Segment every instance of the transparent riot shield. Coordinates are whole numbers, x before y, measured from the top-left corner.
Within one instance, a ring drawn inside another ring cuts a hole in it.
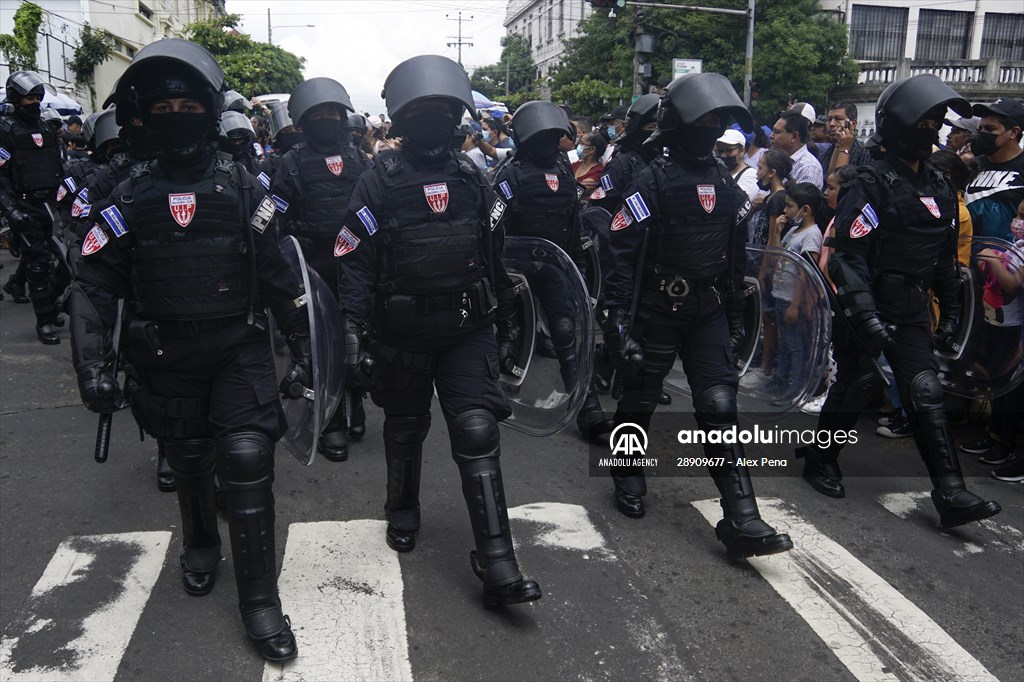
[[[589,296],[583,277],[566,253],[550,241],[529,237],[507,237],[502,257],[509,274],[521,276],[529,288],[520,287],[520,291],[528,291],[533,303],[534,325],[522,325],[524,331],[536,329],[542,315],[552,336],[555,357],[548,357],[534,351],[531,358],[517,358],[516,366],[522,370],[522,377],[501,376],[503,384],[513,415],[502,423],[510,428],[534,436],[545,436],[555,434],[574,420],[583,403],[590,384],[593,367],[594,319]],[[520,315],[529,309],[529,305],[519,304]]]
[[[586,270],[584,274],[590,294],[595,303],[601,298],[603,282],[603,273],[608,272],[611,265],[610,251],[609,250],[611,214],[603,208],[595,206],[589,206],[581,211],[580,216],[581,229],[584,240],[584,253],[586,260]]]
[[[1024,249],[1003,240],[993,238],[969,237],[971,258],[969,266],[961,269],[961,314],[958,321],[957,348],[951,353],[936,352],[940,366],[940,378],[947,392],[969,398],[991,398],[1006,394],[1024,381]]]
[[[281,399],[288,425],[281,442],[300,462],[307,465],[312,463],[321,432],[338,409],[344,388],[345,366],[344,336],[340,314],[334,295],[321,277],[306,263],[297,240],[291,236],[285,236],[280,243],[281,253],[295,274],[303,283],[307,301],[305,308],[308,313],[313,363],[313,386],[307,388],[302,398]],[[272,325],[271,331],[279,377],[283,379],[291,363],[290,353],[279,331]]]
[[[748,244],[745,283],[746,304],[744,313],[745,335],[737,350],[736,359],[739,375],[738,410],[750,415],[778,415],[794,412],[811,399],[826,373],[832,321],[831,312],[822,278],[809,261],[785,249]],[[688,396],[692,395],[682,365],[678,360],[665,381],[665,389]]]

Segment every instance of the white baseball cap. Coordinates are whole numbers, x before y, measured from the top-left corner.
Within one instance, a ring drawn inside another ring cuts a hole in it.
[[[723,144],[746,146],[746,140],[744,136],[740,131],[731,128],[726,130],[722,136],[716,141]]]
[[[804,102],[798,102],[791,107],[788,111],[791,112],[795,112],[800,114],[812,124],[816,122],[816,113],[814,108],[811,104]]]

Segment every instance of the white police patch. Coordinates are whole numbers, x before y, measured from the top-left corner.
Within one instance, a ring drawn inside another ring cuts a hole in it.
[[[252,218],[250,224],[252,228],[259,233],[263,233],[272,220],[276,211],[276,206],[271,198],[265,196],[262,200]]]
[[[281,213],[285,213],[288,209],[289,203],[284,200],[276,195],[272,195],[271,198],[277,208]]]
[[[510,200],[513,195],[511,191],[509,183],[506,181],[502,181],[499,185],[499,187],[506,199]]]
[[[637,221],[642,221],[651,216],[651,214],[642,197],[638,191],[626,199],[626,202],[630,210]]]
[[[606,174],[601,176],[600,181],[601,186],[605,192],[609,191],[614,188],[613,182],[610,176]]]
[[[378,229],[378,225],[372,213],[366,205],[355,213],[365,227],[367,234],[372,236]]]
[[[270,186],[270,179],[268,175],[264,172],[260,172],[257,178],[264,188],[269,190]]]
[[[490,230],[493,231],[500,222],[503,215],[506,209],[506,204],[497,198],[490,212]]]
[[[128,227],[125,220],[119,211],[115,204],[101,211],[101,215],[110,227],[116,237],[119,238],[128,232]]]

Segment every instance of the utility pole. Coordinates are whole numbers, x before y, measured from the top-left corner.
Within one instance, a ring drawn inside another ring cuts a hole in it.
[[[643,77],[641,73],[641,66],[642,62],[639,47],[639,37],[643,32],[643,24],[645,17],[644,10],[641,6],[634,9],[633,15],[635,48],[633,55],[633,81],[632,94],[634,100],[643,94]]]
[[[510,53],[506,55],[506,73],[505,90],[505,94],[507,97],[510,93],[509,87],[510,75]]]
[[[452,18],[446,14],[446,19],[452,21],[458,21],[458,36],[448,36],[449,39],[456,39],[456,42],[451,42],[447,43],[447,47],[457,47],[458,51],[458,63],[462,66],[462,45],[473,47],[473,42],[467,42],[473,38],[467,35],[466,40],[463,39],[462,28],[463,19],[461,9],[457,18]],[[468,22],[473,20],[473,15],[464,21]]]
[[[268,43],[272,45],[272,35],[271,14],[271,10],[268,6],[267,11],[267,16],[268,38]]]

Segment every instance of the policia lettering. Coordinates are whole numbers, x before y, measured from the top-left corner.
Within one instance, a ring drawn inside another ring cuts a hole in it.
[[[337,296],[339,287],[338,268],[334,252],[339,226],[344,219],[357,179],[369,166],[364,157],[351,143],[351,136],[345,134],[347,115],[353,108],[347,92],[341,84],[329,78],[319,77],[302,82],[292,93],[288,103],[290,117],[303,131],[305,141],[289,150],[275,163],[270,188],[280,210],[280,226],[283,233],[297,236],[307,260]],[[349,437],[358,440],[365,432],[365,412],[362,405],[363,389],[347,389],[343,407],[338,409],[320,437],[317,451],[330,461],[345,461],[348,457]]]
[[[300,283],[282,258],[273,230],[266,227],[267,204],[256,179],[225,156],[215,158],[211,145],[216,136],[225,83],[221,69],[206,49],[185,40],[167,39],[143,47],[121,77],[114,97],[119,113],[136,110],[158,146],[157,160],[135,166],[130,176],[112,191],[109,205],[94,215],[99,219],[85,242],[79,275],[71,293],[73,357],[83,401],[91,411],[110,412],[121,402],[111,363],[111,329],[118,298],[126,298],[131,315],[124,344],[131,362],[125,391],[141,427],[162,442],[177,485],[184,548],[181,558],[183,588],[192,596],[205,595],[213,588],[221,551],[214,500],[214,467],[223,485],[239,605],[245,629],[264,659],[284,662],[298,655],[295,640],[278,598],[274,521],[274,444],[285,428],[263,308],[268,305],[286,336],[294,360],[289,376],[308,385],[312,376],[308,322]]]
[[[495,316],[508,319],[513,313],[514,288],[500,258],[504,232],[497,199],[471,160],[450,150],[455,127],[464,110],[474,111],[470,82],[459,64],[440,56],[419,56],[399,64],[388,77],[383,91],[394,134],[404,136],[401,151],[378,155],[375,168],[359,177],[336,251],[341,271],[340,302],[345,319],[349,381],[372,390],[371,399],[385,411],[384,444],[387,467],[386,540],[398,552],[413,550],[419,525],[419,486],[422,445],[430,426],[430,405],[435,385],[449,432],[453,458],[458,465],[477,549],[471,554],[471,567],[482,581],[484,605],[505,605],[540,599],[538,583],[523,578],[515,558],[502,482],[498,422],[511,414],[498,378],[498,348],[493,331]]]
[[[609,313],[604,336],[613,365],[627,375],[614,423],[635,423],[646,429],[657,405],[662,383],[677,355],[681,359],[695,399],[696,418],[703,430],[726,430],[737,423],[736,391],[738,380],[732,354],[730,330],[741,329],[745,226],[750,204],[743,192],[710,152],[731,117],[749,131],[753,120],[726,78],[718,74],[688,74],[670,83],[658,107],[658,131],[670,153],[640,171],[624,194],[625,201],[612,224],[611,247],[613,266],[606,280]],[[760,518],[747,468],[737,462],[744,458],[742,444],[707,444],[704,449],[708,458],[731,463],[709,469],[720,492],[724,517],[715,530],[732,558],[778,553],[793,548],[789,537],[774,530]],[[642,467],[616,467],[613,471],[616,506],[623,515],[638,518],[645,514],[646,483]]]
[[[996,502],[985,501],[966,490],[945,408],[933,346],[951,351],[960,312],[956,263],[957,233],[956,192],[927,161],[948,107],[969,117],[971,105],[934,75],[920,75],[897,81],[883,90],[876,107],[875,161],[861,168],[859,176],[840,197],[835,222],[834,252],[827,263],[844,314],[857,332],[853,339],[838,326],[834,344],[838,373],[819,418],[818,428],[832,431],[853,428],[875,378],[862,353],[887,356],[913,428],[915,441],[933,482],[932,498],[944,528],[992,517],[1002,509]],[[798,449],[796,456],[806,458],[802,477],[820,493],[836,498],[846,495],[837,458],[842,446],[835,444],[827,448],[811,447]],[[931,289],[940,301],[940,320],[933,338],[929,312]]]

